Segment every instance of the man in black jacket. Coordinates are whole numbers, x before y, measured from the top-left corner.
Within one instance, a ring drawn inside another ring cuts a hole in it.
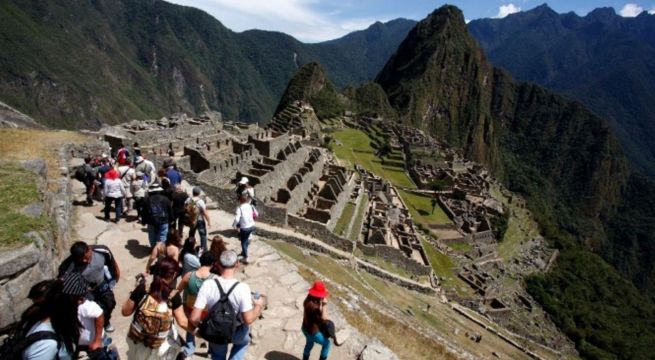
[[[143,208],[143,220],[146,225],[147,223],[149,240],[151,247],[156,246],[157,241],[166,242],[169,226],[169,224],[174,220],[171,201],[166,197],[161,186],[157,183],[153,183],[149,188],[148,192],[148,196],[145,200]]]
[[[110,332],[114,331],[114,327],[110,324],[111,314],[116,305],[113,289],[120,276],[120,270],[116,261],[110,249],[103,245],[96,245],[90,246],[81,240],[72,245],[70,251],[71,255],[63,261],[58,270],[58,278],[63,279],[68,273],[79,273],[89,283],[91,292],[90,293],[91,300],[95,301],[103,310],[105,322],[105,331]]]

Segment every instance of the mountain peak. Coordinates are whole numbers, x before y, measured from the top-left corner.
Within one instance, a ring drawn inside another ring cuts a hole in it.
[[[613,18],[617,16],[616,12],[615,11],[612,7],[602,7],[600,8],[594,9],[594,10],[588,13],[585,17],[587,19],[594,20],[604,20]]]

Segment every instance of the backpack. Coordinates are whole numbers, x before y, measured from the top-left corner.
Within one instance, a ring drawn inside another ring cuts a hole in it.
[[[238,318],[238,310],[233,307],[229,300],[229,296],[239,283],[237,282],[225,293],[218,280],[214,279],[220,292],[220,299],[210,310],[208,315],[199,326],[199,332],[200,336],[209,342],[215,344],[226,344],[231,343],[234,334],[239,323]]]
[[[85,165],[81,165],[77,167],[76,167],[74,171],[74,178],[79,181],[81,182],[85,182],[87,176],[86,172]]]
[[[23,352],[34,343],[41,340],[53,340],[57,341],[57,353],[55,359],[59,360],[59,351],[63,343],[59,337],[53,331],[39,331],[26,336],[25,336],[19,332],[17,332],[6,338],[0,347],[0,359],[7,360],[23,360]]]
[[[189,198],[186,202],[184,208],[183,220],[183,224],[192,228],[196,226],[199,214],[199,208],[195,200]]]
[[[160,225],[168,223],[168,215],[166,211],[165,206],[159,201],[155,201],[151,198],[148,202],[148,207],[150,219],[150,223],[154,225]]]
[[[135,314],[128,333],[128,337],[136,343],[141,343],[152,349],[158,349],[166,340],[173,323],[173,313],[170,302],[167,305],[167,310],[163,312],[159,311],[160,303],[151,296],[147,294],[144,299],[141,301]]]

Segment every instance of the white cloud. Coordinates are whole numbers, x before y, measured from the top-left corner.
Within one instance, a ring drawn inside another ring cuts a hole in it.
[[[331,16],[337,17],[332,14],[318,11],[314,8],[319,4],[319,0],[183,0],[168,0],[175,3],[200,8],[214,16],[226,26],[235,31],[242,31],[252,29],[279,31],[293,36],[302,41],[313,42],[335,39],[355,30],[362,30],[376,21],[370,18],[353,18],[333,20]]]
[[[633,3],[628,3],[624,5],[624,6],[619,12],[619,14],[623,17],[635,17],[642,13],[644,11],[643,7]]]
[[[496,18],[503,18],[511,14],[517,13],[521,11],[521,8],[517,6],[512,3],[508,3],[510,4],[500,6],[498,14],[497,13]]]
[[[654,15],[655,15],[655,6],[653,6],[648,12],[649,14]]]

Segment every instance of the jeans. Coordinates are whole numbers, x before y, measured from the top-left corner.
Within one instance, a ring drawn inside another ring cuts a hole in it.
[[[119,198],[105,197],[105,201],[104,216],[105,221],[109,220],[110,217],[111,203],[114,202],[116,218],[117,223],[122,215],[122,198]]]
[[[232,347],[229,358],[231,360],[242,360],[245,356],[250,340],[249,334],[250,330],[249,326],[245,325],[241,325],[237,328],[233,338]],[[212,360],[226,360],[228,345],[217,344],[209,343],[209,354]]]
[[[255,231],[255,227],[253,225],[253,227],[242,229],[239,230],[239,237],[241,244],[243,257],[244,259],[248,259],[248,248],[250,240],[250,235]]]
[[[185,344],[183,347],[183,351],[186,356],[189,357],[193,356],[193,355],[195,351],[195,337],[191,332],[187,331],[185,339]]]
[[[202,251],[207,251],[207,233],[206,224],[204,220],[205,219],[201,220],[198,220],[195,227],[191,228],[189,232],[189,237],[194,237],[195,235],[196,230],[197,230],[200,238],[200,243]]]
[[[151,247],[154,247],[158,241],[163,242],[167,241],[167,237],[169,226],[168,222],[160,225],[152,224],[148,224],[148,236]]]
[[[314,334],[310,334],[303,329],[302,331],[306,339],[306,344],[303,351],[303,357],[309,357],[309,356],[314,345],[316,343],[320,344],[322,347],[320,355],[321,358],[327,358],[329,354],[331,348],[331,344],[330,339],[324,336],[321,331],[318,331]]]

